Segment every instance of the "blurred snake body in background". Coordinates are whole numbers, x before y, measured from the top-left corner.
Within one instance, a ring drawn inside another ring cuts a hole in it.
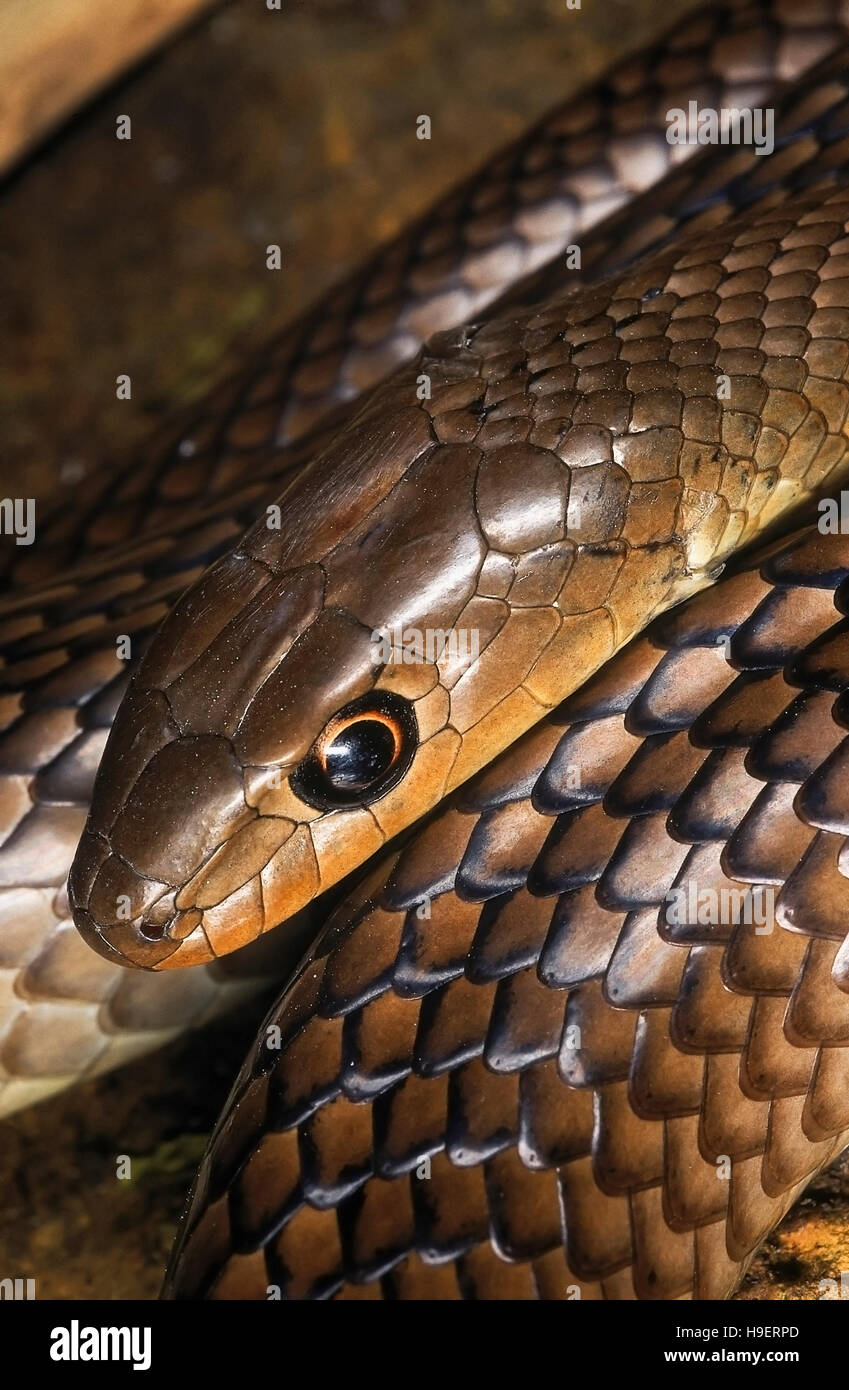
[[[0,1056],[8,1110],[154,1043],[248,986],[223,979],[231,950],[269,946],[286,974],[317,898],[391,844],[343,898],[261,1032],[203,1162],[167,1284],[172,1297],[317,1298],[724,1298],[732,1292],[753,1253],[807,1183],[847,1143],[846,718],[849,539],[813,518],[849,477],[849,85],[841,5],[738,4],[712,8],[556,114],[395,244],[146,460],[47,525],[3,609],[0,902],[10,1005]],[[715,107],[775,102],[775,153],[669,146],[665,112],[694,99]],[[384,643],[404,631],[475,632],[476,658],[387,659]],[[129,682],[115,642],[124,633],[145,653]],[[99,764],[91,809],[70,877],[73,932],[63,885]],[[737,916],[702,911],[704,897],[743,905]],[[578,275],[561,255],[577,239],[582,252]],[[380,381],[436,329],[416,361]]]

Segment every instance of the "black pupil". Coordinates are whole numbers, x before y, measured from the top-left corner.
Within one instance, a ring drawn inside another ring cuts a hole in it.
[[[365,790],[389,769],[395,756],[396,743],[392,730],[385,722],[363,719],[347,725],[325,749],[324,756],[327,777],[334,788],[347,791]]]
[[[404,777],[414,758],[418,740],[418,728],[413,708],[406,699],[390,691],[376,690],[352,702],[339,711],[292,776],[291,785],[295,795],[310,805],[323,810],[342,809],[365,805],[384,795]]]

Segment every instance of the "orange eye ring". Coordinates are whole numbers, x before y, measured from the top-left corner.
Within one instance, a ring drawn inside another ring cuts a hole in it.
[[[292,789],[301,800],[318,809],[343,809],[369,804],[384,795],[401,780],[410,766],[418,744],[418,729],[412,705],[405,698],[379,689],[351,702],[329,720],[291,780]]]
[[[363,720],[384,726],[388,731],[392,741],[392,759],[393,763],[401,753],[403,745],[403,733],[397,719],[378,710],[365,713],[346,714],[341,713],[333,718],[327,725],[314,746],[314,753],[326,772],[328,772],[327,761],[328,750],[331,750],[343,733],[354,726],[361,724]]]

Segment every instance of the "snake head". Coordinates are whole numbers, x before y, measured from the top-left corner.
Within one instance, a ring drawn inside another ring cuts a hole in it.
[[[478,450],[437,444],[424,411],[408,407],[366,416],[297,480],[236,546],[187,591],[156,634],[135,673],[113,726],[96,780],[91,811],[72,869],[69,888],[76,923],[89,942],[105,955],[157,970],[220,957],[286,920],[445,795],[463,739],[451,722],[451,686],[463,674],[451,649],[423,650],[411,662],[393,649],[397,633],[447,633],[469,613],[486,548],[474,511]]]
[[[616,315],[603,318],[594,290],[523,320],[495,320],[458,338],[448,334],[385,384],[230,552],[188,590],[154,638],[130,685],[108,741],[69,885],[75,920],[86,937],[104,953],[160,970],[221,955],[278,925],[376,852],[553,709],[653,615],[706,583],[730,525],[726,499],[699,481],[700,450],[677,453],[672,430],[636,433],[607,392],[587,424],[579,393],[560,389],[571,335],[578,346],[603,323],[615,335]],[[672,476],[661,506],[654,484],[635,487],[624,464],[665,448],[659,464]],[[425,401],[416,392],[422,370],[432,389]],[[648,300],[652,323],[661,301]]]

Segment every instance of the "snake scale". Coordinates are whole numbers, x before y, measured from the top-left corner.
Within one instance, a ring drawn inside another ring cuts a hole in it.
[[[847,1032],[845,731],[847,542],[805,514],[849,477],[849,95],[842,6],[739,4],[694,17],[651,53],[559,112],[399,243],[246,373],[134,467],[48,526],[3,605],[0,899],[10,1004],[0,1050],[9,1109],[153,1043],[246,985],[220,983],[229,951],[265,945],[289,958],[317,897],[379,854],[343,899],[261,1031],[204,1160],[167,1282],[171,1297],[283,1298],[726,1298],[753,1253],[805,1185],[848,1141],[843,1062]],[[778,93],[776,153],[716,149],[673,169],[664,112],[691,99],[757,101],[831,52],[798,88]],[[376,633],[473,631],[480,648],[470,663],[448,654],[377,653]],[[769,920],[705,914],[701,895],[771,902]],[[64,881],[100,765],[68,892],[81,938],[70,927]],[[436,328],[419,357],[350,404]],[[581,276],[568,275],[558,255],[579,236]],[[130,689],[115,639],[129,633],[134,649]],[[770,532],[766,550],[735,556]],[[64,573],[68,552],[89,556]]]

